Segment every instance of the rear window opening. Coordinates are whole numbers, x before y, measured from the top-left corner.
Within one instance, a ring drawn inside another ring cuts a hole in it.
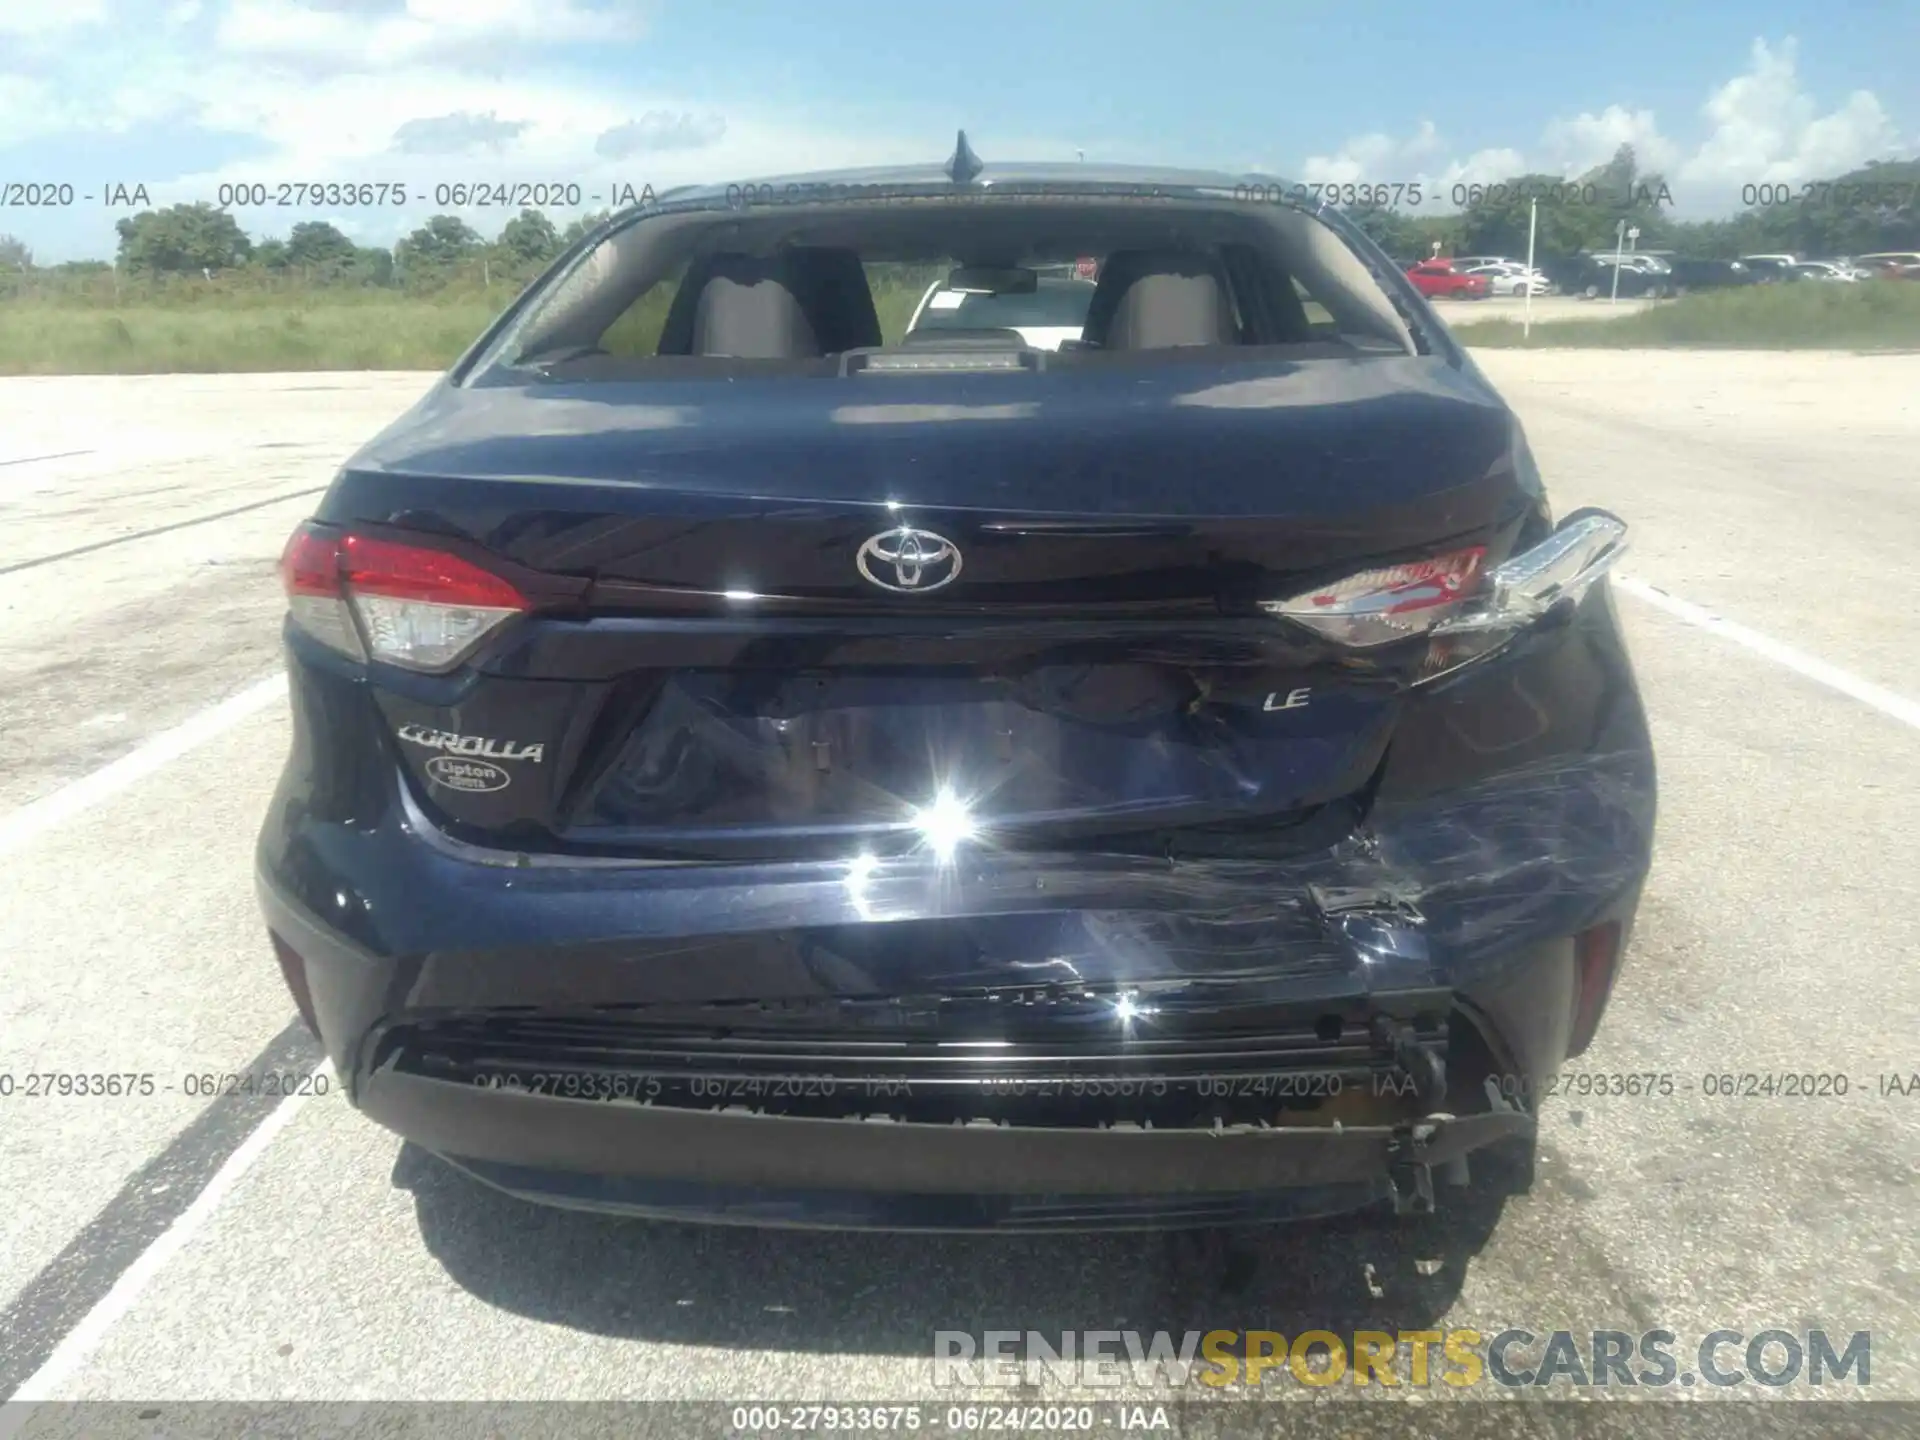
[[[1345,241],[1310,214],[1282,206],[1007,193],[968,203],[867,201],[752,211],[713,209],[638,216],[542,280],[482,358],[480,368],[574,380],[919,373],[942,367],[921,362],[845,364],[848,355],[958,351],[1047,351],[1046,369],[1112,363],[1116,357],[1208,355],[1221,359],[1279,348],[1410,354],[1422,350],[1396,303]],[[1040,367],[976,362],[954,368],[1015,371]]]

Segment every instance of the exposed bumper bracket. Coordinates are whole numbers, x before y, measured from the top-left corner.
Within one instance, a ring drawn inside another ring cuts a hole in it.
[[[1442,1105],[1447,1089],[1446,1063],[1438,1049],[1423,1044],[1412,1026],[1389,1015],[1379,1014],[1374,1017],[1373,1030],[1376,1043],[1412,1080],[1415,1094],[1423,1106],[1430,1110]]]
[[[1435,1202],[1428,1144],[1435,1130],[1433,1123],[1423,1122],[1396,1127],[1389,1143],[1387,1176],[1396,1215],[1425,1215],[1434,1212]]]

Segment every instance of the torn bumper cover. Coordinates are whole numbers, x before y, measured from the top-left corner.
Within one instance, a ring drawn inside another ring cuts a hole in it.
[[[1389,1198],[1401,1214],[1434,1210],[1432,1172],[1498,1140],[1531,1137],[1535,1121],[1492,1091],[1488,1112],[1372,1127],[1246,1127],[1158,1131],[1138,1126],[1033,1128],[775,1117],[739,1109],[712,1113],[475,1089],[384,1070],[372,1076],[360,1102],[366,1113],[499,1188],[533,1199],[585,1209],[748,1223],[929,1229],[1024,1228],[1291,1218],[1343,1211]]]
[[[1202,1223],[1326,1213],[1390,1199],[1404,1212],[1432,1208],[1432,1169],[1534,1128],[1526,1095],[1569,1054],[1579,979],[1573,937],[1599,924],[1630,925],[1651,842],[1652,773],[1644,751],[1513,770],[1421,803],[1379,804],[1363,827],[1322,851],[1280,861],[1162,861],[1126,856],[974,853],[952,862],[651,866],[526,858],[452,843],[404,800],[374,828],[353,832],[355,889],[323,852],[347,839],[317,826],[293,867],[262,866],[261,893],[271,926],[301,958],[318,1027],[358,1106],[372,1118],[506,1190],[562,1205],[751,1223],[954,1229]],[[288,884],[289,876],[326,876],[326,892]],[[1477,1069],[1460,1063],[1471,1034]]]

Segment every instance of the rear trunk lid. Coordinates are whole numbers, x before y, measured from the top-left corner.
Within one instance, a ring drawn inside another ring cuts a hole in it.
[[[1514,475],[1509,416],[1473,378],[1430,358],[1379,357],[1255,363],[1239,358],[1045,374],[439,388],[349,465],[319,518],[433,535],[535,571],[586,582],[583,599],[518,621],[454,675],[429,677],[374,667],[380,717],[427,812],[462,838],[512,848],[687,858],[846,858],[956,843],[1257,855],[1325,841],[1358,815],[1425,647],[1398,645],[1361,657],[1260,612],[1257,605],[1364,568],[1480,543],[1498,560],[1531,502]]]

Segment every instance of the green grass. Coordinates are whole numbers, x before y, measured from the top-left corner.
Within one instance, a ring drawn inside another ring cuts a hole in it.
[[[507,303],[473,298],[411,298],[387,295],[363,300],[329,296],[312,302],[258,303],[232,306],[135,304],[110,308],[29,301],[0,305],[0,374],[116,374],[323,370],[445,369]]]
[[[1509,319],[1454,325],[1453,333],[1464,344],[1481,347],[1828,349],[1920,349],[1920,282],[1876,279],[1856,284],[1831,284],[1811,281],[1691,294],[1619,319],[1574,319],[1535,324],[1530,337],[1523,337],[1522,325]]]
[[[122,304],[105,295],[0,297],[0,375],[193,373],[377,369],[443,370],[453,362],[510,301],[515,292],[501,287],[414,295],[392,290],[341,288],[295,293],[286,290],[213,293],[184,287],[129,295]],[[602,343],[612,354],[653,354],[672,289],[661,285],[644,296],[609,329]],[[922,284],[881,278],[873,286],[884,337],[897,343],[923,288]]]

